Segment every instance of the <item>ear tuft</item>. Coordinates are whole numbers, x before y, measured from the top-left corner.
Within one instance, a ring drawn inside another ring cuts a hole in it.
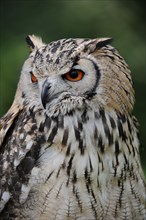
[[[87,52],[88,54],[92,53],[96,50],[101,48],[107,45],[108,43],[109,45],[112,41],[112,39],[110,38],[96,38],[98,39],[93,39],[88,41],[84,46],[84,52]]]
[[[34,35],[29,35],[26,37],[26,41],[29,47],[31,52],[35,50],[35,49],[39,49],[41,47],[45,45],[42,41],[42,39],[41,38]]]
[[[113,40],[112,38],[99,38],[98,40],[97,38],[96,48],[98,49],[103,48],[101,47],[108,45],[109,43],[110,45]]]

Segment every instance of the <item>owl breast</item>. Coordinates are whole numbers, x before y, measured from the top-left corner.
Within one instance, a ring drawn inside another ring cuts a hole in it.
[[[75,111],[72,115],[68,114],[64,116],[60,115],[56,117],[49,118],[47,114],[43,126],[41,123],[40,127],[45,133],[47,141],[41,149],[36,166],[32,169],[29,181],[27,185],[23,185],[20,199],[22,204],[22,217],[33,219],[37,218],[42,219],[53,219],[55,215],[57,219],[109,219],[109,216],[113,216],[113,219],[118,219],[127,208],[129,204],[127,200],[127,192],[132,200],[132,195],[130,195],[130,189],[126,180],[127,171],[130,175],[132,165],[131,162],[132,158],[137,152],[133,152],[134,155],[127,156],[127,151],[135,150],[128,145],[130,138],[128,130],[131,125],[132,121],[121,115],[117,118],[116,112],[106,112],[102,109],[95,111],[86,109]],[[129,219],[137,215],[138,195],[137,196],[137,205],[135,202],[131,203],[131,207],[136,208],[135,213],[128,212]],[[132,181],[133,177],[131,177],[131,183],[133,188],[134,186]],[[133,133],[133,143],[136,141]],[[31,206],[31,210],[27,208]]]

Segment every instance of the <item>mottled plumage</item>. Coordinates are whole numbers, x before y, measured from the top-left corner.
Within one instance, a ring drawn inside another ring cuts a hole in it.
[[[129,68],[116,49],[110,46],[111,39],[107,38],[91,39],[65,39],[45,44],[36,35],[26,37],[31,52],[23,67],[14,101],[7,114],[2,117],[0,121],[0,200],[1,219],[15,219],[62,220],[87,220],[91,219],[104,220],[146,220],[146,190],[143,172],[141,167],[139,155],[138,122],[132,114],[134,102],[134,91]]]

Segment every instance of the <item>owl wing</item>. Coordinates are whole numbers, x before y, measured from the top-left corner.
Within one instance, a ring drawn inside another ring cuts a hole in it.
[[[13,103],[11,107],[7,113],[0,119],[0,212],[2,211],[5,206],[5,204],[9,201],[10,197],[10,193],[7,187],[6,188],[7,183],[5,183],[6,178],[5,177],[5,172],[7,169],[9,165],[10,167],[9,161],[6,161],[5,155],[6,155],[5,151],[6,152],[10,150],[11,146],[4,143],[7,143],[9,138],[9,131],[13,126],[15,120],[19,114],[21,110],[20,105],[19,105],[17,100],[18,94],[20,92],[17,92]]]
[[[39,140],[37,128],[34,120],[35,114],[31,109],[27,113],[26,108],[22,109],[14,105],[10,109],[6,115],[1,119],[0,124],[1,128],[0,132],[1,136],[0,138],[1,142],[0,149],[0,213],[2,210],[2,217],[4,213],[12,214],[16,212],[15,208],[20,206],[20,196],[23,197],[27,198],[26,192],[23,188],[23,186],[27,186],[32,168],[34,167],[39,155],[39,149],[41,148],[41,144]]]
[[[21,110],[20,111],[20,107],[14,100],[14,102],[9,110],[0,120],[0,147],[2,147],[2,144],[4,140],[4,138],[7,138],[7,136],[6,136],[8,131],[13,124],[14,121],[17,116]]]

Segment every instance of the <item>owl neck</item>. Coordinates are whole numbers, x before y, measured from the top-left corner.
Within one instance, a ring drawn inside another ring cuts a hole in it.
[[[132,167],[137,167],[138,160],[133,159],[133,157],[138,158],[138,145],[137,130],[131,117],[116,113],[115,111],[106,112],[103,108],[96,111],[77,111],[71,114],[59,115],[56,117],[52,117],[46,116],[44,122],[39,125],[39,130],[43,133],[45,130],[45,136],[46,142],[41,149],[39,162],[40,166],[48,167],[49,172],[56,172],[57,176],[63,169],[69,181],[70,177],[74,182],[79,178],[89,178],[98,180],[99,182],[105,178],[110,179],[111,175],[120,177],[122,170],[134,169]]]

